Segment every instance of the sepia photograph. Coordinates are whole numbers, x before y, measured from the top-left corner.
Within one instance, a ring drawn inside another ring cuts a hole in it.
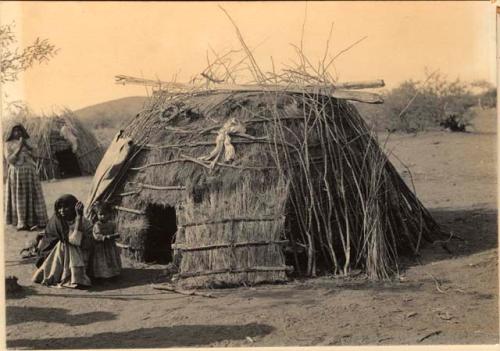
[[[147,1],[65,1],[29,2],[0,2],[0,86],[2,146],[2,255],[4,280],[2,349],[160,349],[173,348],[336,347],[416,346],[425,349],[456,345],[493,350],[499,345],[497,179],[497,45],[500,12],[495,1]]]

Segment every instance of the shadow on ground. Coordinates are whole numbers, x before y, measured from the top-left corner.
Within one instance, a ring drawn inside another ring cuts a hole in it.
[[[130,331],[100,333],[89,336],[36,339],[27,339],[7,340],[7,348],[56,349],[84,349],[123,348],[155,348],[201,346],[207,346],[216,342],[244,340],[248,337],[254,338],[267,335],[274,331],[273,327],[265,324],[252,323],[243,325],[182,325],[166,327],[143,328]]]
[[[114,313],[98,311],[80,314],[69,314],[69,310],[61,308],[33,307],[22,306],[6,306],[6,315],[7,325],[11,325],[36,321],[50,323],[57,323],[72,326],[77,326],[91,324],[96,322],[114,320],[116,317]]]
[[[265,288],[248,291],[242,290],[238,295],[244,298],[269,298],[277,301],[277,305],[284,304],[288,304],[296,301],[293,299],[299,299],[301,304],[315,304],[319,302],[313,299],[304,300],[304,296],[308,294],[307,291],[317,291],[321,289],[321,295],[313,294],[310,296],[323,297],[339,293],[347,290],[356,291],[370,290],[374,293],[388,291],[404,293],[409,292],[419,292],[422,288],[424,282],[408,282],[402,283],[398,281],[372,281],[365,278],[352,279],[346,278],[319,277],[315,279],[308,279],[305,284],[292,282],[293,288],[287,287],[277,288],[273,289]]]
[[[420,259],[421,263],[427,263],[449,258],[466,256],[481,252],[498,247],[497,224],[497,211],[491,208],[463,209],[435,209],[430,211],[432,215],[445,232],[452,234],[451,239],[445,243],[445,247],[443,247],[441,242],[434,244],[426,244],[421,252]]]
[[[437,209],[431,210],[431,214],[446,233],[453,233],[457,238],[452,239],[445,243],[445,248],[440,241],[434,244],[424,243],[418,257],[400,256],[401,263],[399,270],[403,275],[407,268],[418,265],[475,254],[498,247],[497,232],[497,210],[489,208],[476,208],[474,209]],[[256,291],[243,292],[242,297],[266,297],[278,300],[290,299],[300,294],[299,290],[309,290],[324,289],[323,295],[332,295],[347,290],[357,291],[369,290],[374,293],[383,292],[418,292],[425,288],[425,284],[435,284],[434,279],[422,279],[417,282],[401,281],[397,278],[391,281],[371,281],[361,274],[359,276],[337,277],[331,277],[325,276],[314,279],[297,280],[290,283],[295,285],[293,289],[275,289],[269,288]],[[440,283],[444,284],[449,282],[441,278]],[[444,238],[445,242],[449,237]]]
[[[125,289],[131,287],[145,285],[153,283],[164,271],[163,269],[139,268],[123,268],[121,272],[120,276],[111,279],[95,280],[92,287],[88,290],[98,292]]]
[[[492,249],[497,248],[497,210],[489,208],[461,209],[445,209],[431,209],[431,214],[446,232],[452,232],[461,239],[451,239],[444,250],[441,244],[425,244],[417,260],[410,257],[402,257],[400,272],[404,273],[406,268],[421,264],[425,264],[462,256],[466,256]],[[324,295],[331,295],[343,290],[370,290],[374,292],[387,291],[421,291],[424,281],[403,283],[399,281],[379,282],[370,281],[359,276],[335,279],[331,277],[321,277],[317,279],[298,280],[289,283],[295,285],[294,289],[282,289],[283,285],[269,285],[265,288],[249,291],[235,289],[244,297],[251,297],[272,298],[278,300],[294,298],[296,294],[301,296],[300,290],[316,289],[320,288],[325,289]],[[108,280],[95,281],[89,292],[99,292],[99,298],[122,300],[130,300],[151,299],[153,295],[158,295],[158,298],[163,300],[166,296],[153,292],[146,294],[122,294],[119,290],[151,284],[164,274],[164,270],[159,265],[152,267],[134,268],[136,267],[123,268],[121,276]],[[95,296],[81,291],[69,291],[62,296],[58,291],[57,296],[72,297],[95,298]],[[223,289],[224,293],[230,293],[233,289]],[[38,295],[46,295],[42,292],[37,291]],[[24,293],[16,298],[25,297]]]
[[[11,299],[9,300],[18,299],[23,299],[28,297],[32,295],[36,295],[37,291],[31,287],[24,286],[20,286],[18,290],[13,292],[6,292],[6,296],[5,294],[6,299]]]

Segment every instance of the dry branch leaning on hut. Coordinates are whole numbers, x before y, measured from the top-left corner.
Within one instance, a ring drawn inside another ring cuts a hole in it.
[[[37,148],[37,170],[41,180],[51,179],[94,174],[103,154],[103,149],[91,131],[85,128],[83,124],[73,115],[71,111],[66,110],[60,114],[56,114],[49,116],[19,116],[7,122],[7,124],[22,123],[25,127],[30,135],[31,141]]]
[[[155,94],[150,103],[123,131],[122,138],[130,138],[134,150],[117,177],[120,181],[99,196],[114,202],[117,210],[118,227],[128,254],[142,261],[169,261],[180,259],[179,279],[186,286],[195,287],[285,281],[290,272],[311,277],[321,273],[347,274],[352,267],[361,267],[372,278],[386,278],[398,270],[398,255],[417,253],[423,241],[432,241],[439,228],[431,216],[396,172],[353,105],[344,100],[318,90],[254,89],[233,90],[224,89],[215,91],[195,91],[173,95]],[[243,127],[229,130],[228,120]],[[232,157],[224,157],[228,149]]]

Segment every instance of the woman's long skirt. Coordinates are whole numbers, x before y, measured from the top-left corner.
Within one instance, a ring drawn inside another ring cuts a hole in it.
[[[36,271],[33,276],[32,281],[44,285],[58,285],[73,288],[80,286],[91,286],[91,281],[86,272],[86,268],[89,263],[89,256],[87,252],[80,249],[80,248],[67,243],[58,242],[44,262]]]
[[[34,167],[30,165],[20,166],[14,166],[10,165],[8,169],[7,179],[5,189],[5,216],[6,224],[14,225],[18,228],[30,228],[34,226],[45,227],[48,219],[46,207],[41,185],[40,181]]]

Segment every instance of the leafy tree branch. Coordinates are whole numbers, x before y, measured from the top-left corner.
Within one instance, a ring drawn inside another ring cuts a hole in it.
[[[17,80],[19,74],[35,65],[48,61],[57,54],[58,50],[48,39],[44,39],[36,38],[33,43],[23,48],[16,47],[17,40],[14,33],[14,24],[0,25],[0,83],[12,82]]]

